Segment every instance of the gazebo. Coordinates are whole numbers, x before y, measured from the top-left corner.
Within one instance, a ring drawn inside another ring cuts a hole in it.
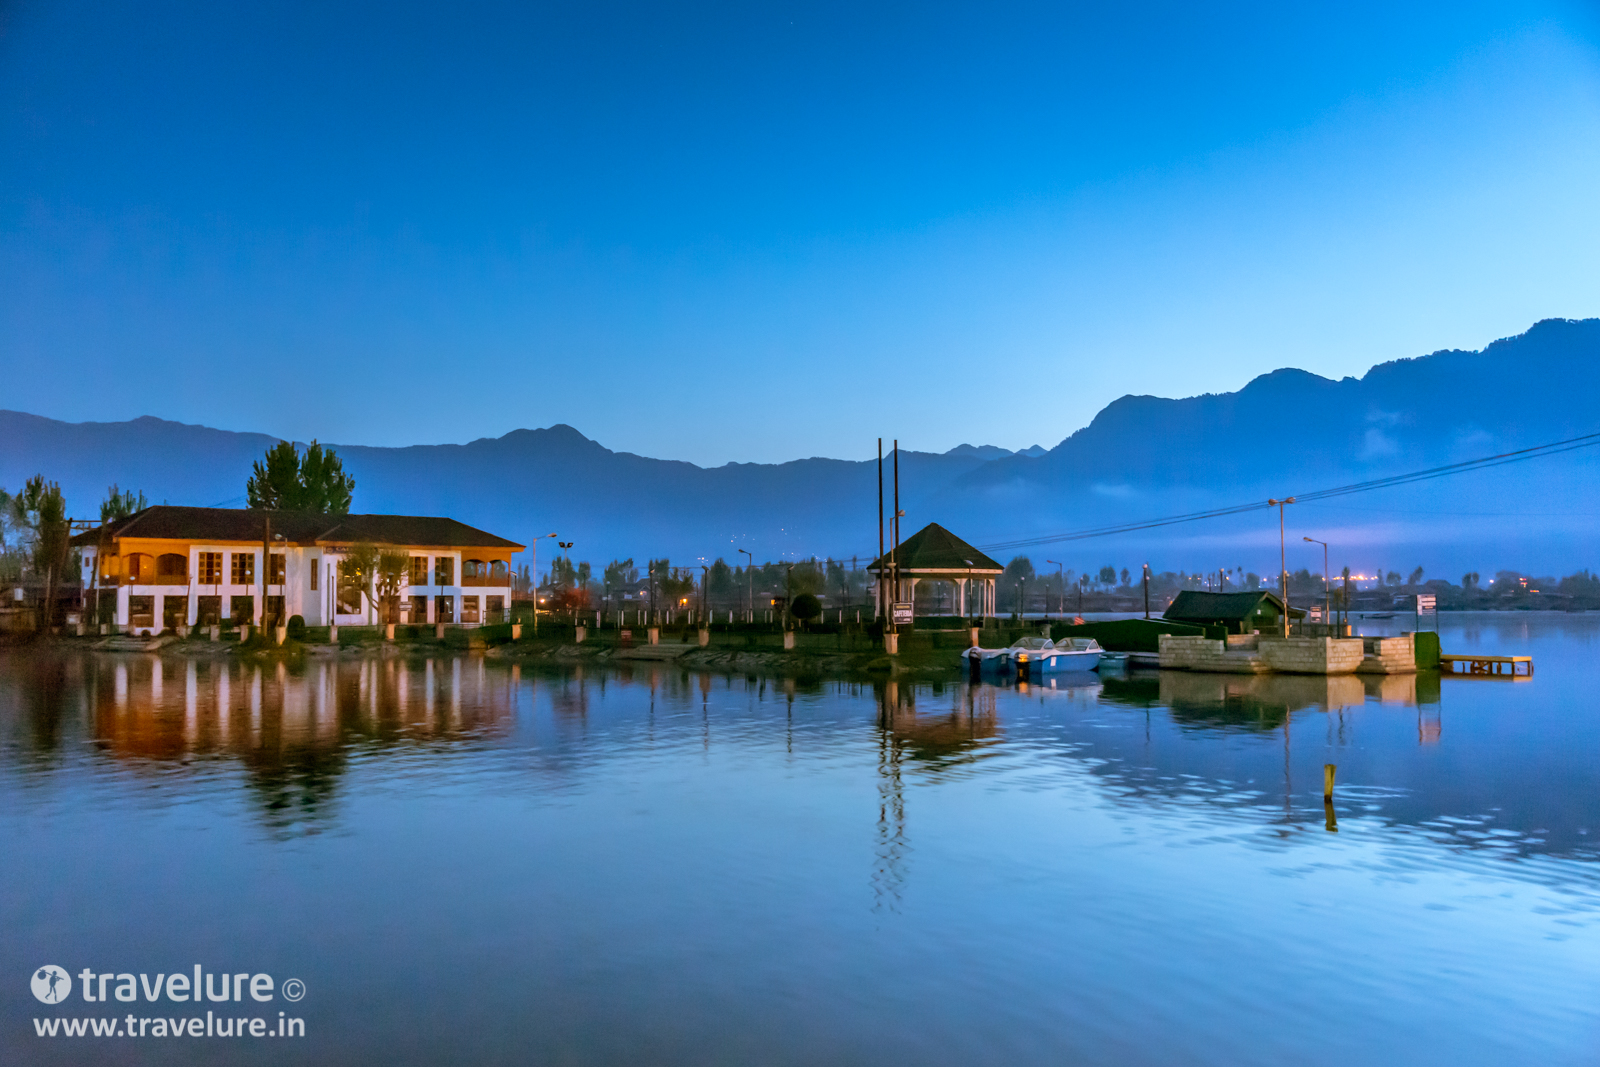
[[[990,616],[996,613],[996,578],[1005,572],[1003,566],[936,523],[931,523],[901,543],[893,554],[899,577],[899,588],[894,591],[893,601],[915,603],[915,588],[920,581],[949,582],[955,588],[956,615]],[[891,554],[887,554],[868,566],[869,573],[881,574],[888,568]],[[972,598],[969,604],[968,585],[973,585]]]

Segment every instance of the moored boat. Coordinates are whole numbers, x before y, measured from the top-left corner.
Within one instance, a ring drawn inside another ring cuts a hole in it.
[[[1058,642],[1038,636],[1022,638],[1006,649],[969,648],[962,654],[971,671],[980,674],[1007,676],[1032,677],[1065,673],[1094,671],[1098,668],[1103,650],[1094,639],[1065,638]]]

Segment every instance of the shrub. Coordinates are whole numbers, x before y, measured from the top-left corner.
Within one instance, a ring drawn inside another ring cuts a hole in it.
[[[303,616],[297,614],[290,617],[287,624],[287,637],[291,639],[300,640],[304,639],[306,630],[306,626]]]
[[[794,617],[803,621],[808,621],[821,615],[821,604],[817,597],[808,593],[797,595],[793,600],[790,609]]]

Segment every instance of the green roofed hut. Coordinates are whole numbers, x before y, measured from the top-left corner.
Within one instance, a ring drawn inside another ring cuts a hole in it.
[[[1265,590],[1219,593],[1189,590],[1180,592],[1163,614],[1166,621],[1205,626],[1224,626],[1227,633],[1245,635],[1258,632],[1272,632],[1280,629],[1284,606],[1278,594]],[[1290,608],[1290,619],[1304,618],[1305,611]]]
[[[924,581],[946,582],[952,586],[957,615],[993,616],[996,610],[996,578],[1005,572],[1002,565],[936,523],[931,523],[901,543],[893,554],[899,577],[899,588],[895,591],[894,600],[901,603],[915,603],[915,590],[918,583]],[[868,571],[878,576],[887,570],[891,556],[887,554],[868,566]]]

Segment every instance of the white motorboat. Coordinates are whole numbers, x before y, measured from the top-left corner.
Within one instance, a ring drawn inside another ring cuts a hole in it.
[[[1021,639],[1008,648],[998,649],[969,648],[962,653],[969,667],[981,674],[1037,677],[1065,673],[1094,671],[1098,668],[1103,650],[1093,638],[1063,638],[1059,643],[1043,637],[1035,636]]]

